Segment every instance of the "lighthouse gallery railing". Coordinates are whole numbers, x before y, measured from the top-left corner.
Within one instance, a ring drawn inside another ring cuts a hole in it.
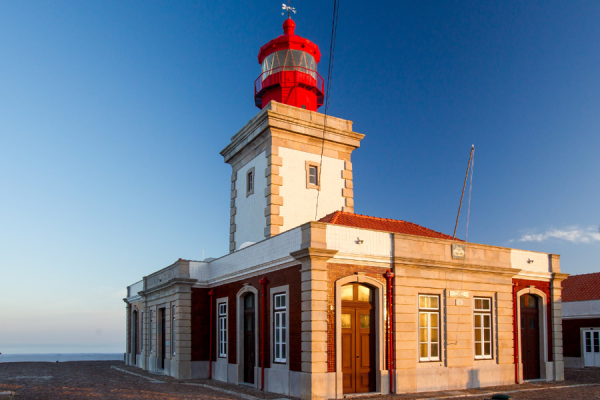
[[[293,83],[305,86],[315,87],[322,93],[324,93],[324,80],[316,70],[312,70],[304,67],[296,66],[282,66],[263,72],[255,81],[255,96],[260,93],[263,89],[277,84],[288,83],[288,84]],[[285,74],[281,74],[280,72],[289,72]]]

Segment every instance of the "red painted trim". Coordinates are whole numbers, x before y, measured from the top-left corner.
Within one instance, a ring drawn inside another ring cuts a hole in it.
[[[270,41],[261,47],[258,56],[258,63],[261,64],[266,57],[276,51],[288,49],[300,50],[312,54],[318,64],[321,54],[318,46],[310,41],[295,34],[295,24],[292,19],[287,19],[283,25],[284,34]]]
[[[209,379],[212,379],[212,345],[213,327],[212,322],[213,324],[213,298],[214,290],[209,290],[208,294],[210,298],[210,331],[209,338],[210,336],[209,343]]]
[[[518,336],[517,327],[518,329],[517,318],[517,301],[516,297],[517,291],[517,285],[513,282],[513,329],[514,351],[515,377],[515,383],[518,384],[519,382],[518,375],[519,355]]]
[[[260,351],[261,359],[261,390],[265,391],[264,390],[264,345],[265,347],[264,341],[265,341],[264,337],[265,329],[265,314],[266,292],[266,288],[267,280],[264,276],[259,282],[262,287],[262,291],[261,314],[261,334],[260,332],[261,340],[261,347]]]
[[[389,269],[384,275],[387,281],[388,305],[388,316],[389,320],[388,335],[388,352],[389,366],[390,394],[394,393],[393,389],[394,387],[394,361],[393,328],[393,303],[392,284],[392,280],[394,275]]]

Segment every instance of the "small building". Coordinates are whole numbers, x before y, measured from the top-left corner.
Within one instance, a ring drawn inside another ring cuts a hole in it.
[[[563,282],[563,300],[562,307],[563,323],[564,355],[565,366],[582,368],[587,367],[600,367],[600,273],[590,273],[592,274],[572,275]]]
[[[144,369],[182,379],[210,378],[306,399],[340,398],[353,393],[400,393],[512,384],[534,379],[563,380],[561,308],[561,282],[568,276],[560,272],[559,256],[466,242],[410,222],[355,214],[352,152],[359,148],[364,135],[353,130],[353,122],[316,112],[323,102],[324,82],[316,70],[320,55],[317,45],[296,35],[293,20],[284,21],[284,34],[261,47],[258,58],[263,71],[255,83],[255,105],[261,109],[231,140],[221,153],[231,168],[229,255],[201,261],[179,260],[128,287],[127,306],[127,363]]]

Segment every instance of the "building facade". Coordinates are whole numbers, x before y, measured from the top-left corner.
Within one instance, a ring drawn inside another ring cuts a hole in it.
[[[127,364],[183,379],[210,378],[306,399],[339,398],[351,393],[401,393],[510,384],[532,379],[563,380],[561,305],[561,281],[567,277],[560,272],[559,256],[466,242],[412,223],[355,214],[352,154],[364,136],[353,131],[353,122],[317,113],[316,109],[322,104],[323,84],[315,68],[320,56],[317,46],[295,34],[293,20],[284,22],[284,34],[263,46],[258,57],[263,71],[255,84],[255,103],[262,110],[239,131],[221,153],[231,170],[229,255],[202,261],[180,260],[128,287],[127,308]]]
[[[578,368],[589,367],[600,367],[600,273],[590,273],[592,274],[573,275],[564,281],[563,306],[563,325],[565,346],[564,348],[565,366]]]

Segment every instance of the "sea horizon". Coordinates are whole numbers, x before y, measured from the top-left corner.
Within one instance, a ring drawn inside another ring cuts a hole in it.
[[[0,344],[0,354],[5,355],[43,354],[123,354],[125,351],[125,344],[49,344]]]

